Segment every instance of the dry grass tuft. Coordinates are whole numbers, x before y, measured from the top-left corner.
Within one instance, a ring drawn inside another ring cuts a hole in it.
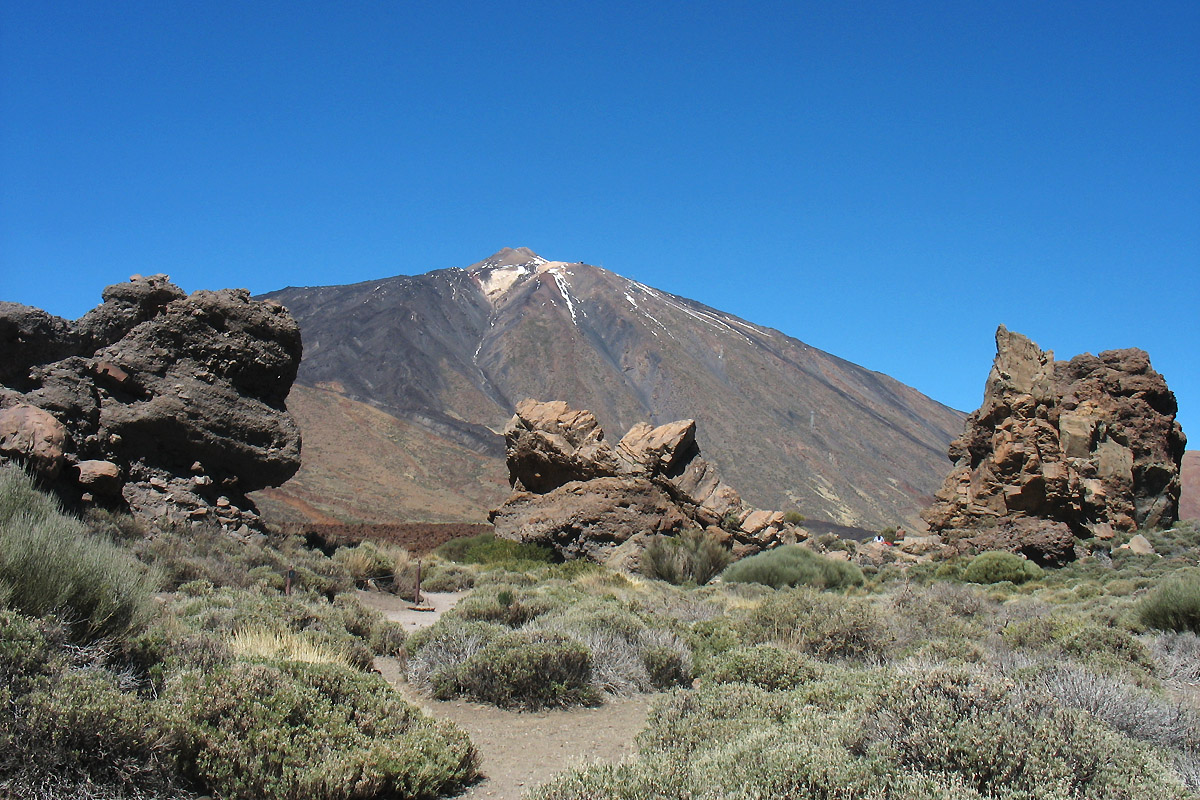
[[[345,654],[329,646],[311,640],[299,634],[263,628],[243,628],[233,633],[228,639],[229,648],[238,656],[271,660],[292,661],[317,664],[336,664],[350,669],[354,669]]]

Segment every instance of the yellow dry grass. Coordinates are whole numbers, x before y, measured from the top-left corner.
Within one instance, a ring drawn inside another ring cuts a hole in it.
[[[329,663],[351,668],[350,663],[346,656],[335,648],[312,640],[297,633],[261,628],[246,628],[234,632],[227,640],[232,651],[239,656],[322,664]]]

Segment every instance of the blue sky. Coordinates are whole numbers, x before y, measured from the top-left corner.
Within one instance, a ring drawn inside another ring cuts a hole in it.
[[[1200,332],[1200,2],[772,3],[19,2],[0,0],[0,297],[75,318],[97,303],[102,287],[136,273],[168,272],[184,289],[333,284],[470,264],[505,246],[529,246],[548,258],[586,261],[771,326],[852,361],[890,374],[951,406],[970,411],[979,404],[999,322],[1026,334],[1061,357],[1131,345],[1146,349],[1179,398],[1182,424],[1200,446]]]

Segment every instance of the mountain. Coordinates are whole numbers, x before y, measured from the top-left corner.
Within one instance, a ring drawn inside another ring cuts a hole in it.
[[[479,519],[505,495],[502,428],[522,398],[559,399],[595,413],[604,429],[618,436],[639,420],[657,424],[683,418],[697,419],[701,451],[753,506],[800,511],[811,518],[865,528],[918,523],[917,513],[948,472],[947,444],[961,432],[964,416],[887,376],[860,367],[779,332],[584,263],[549,262],[526,248],[505,249],[474,265],[348,285],[284,289],[265,296],[286,306],[301,325],[305,351],[290,406],[297,412],[305,439],[304,465],[298,477],[262,501],[268,511],[369,521]]]

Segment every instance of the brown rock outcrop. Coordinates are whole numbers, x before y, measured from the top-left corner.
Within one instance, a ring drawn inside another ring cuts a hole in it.
[[[281,305],[251,300],[247,290],[198,291],[187,297],[162,274],[107,287],[103,304],[73,323],[18,304],[0,302],[0,456],[23,462],[56,487],[67,501],[116,502],[144,518],[181,522],[206,517],[229,529],[256,529],[261,521],[244,493],[284,482],[299,466],[300,438],[284,405],[301,357],[299,327]],[[220,496],[231,501],[218,507]]]
[[[1175,418],[1177,404],[1161,375],[1153,370],[1146,352],[1128,349],[1081,355],[1062,363],[1028,339],[1001,326],[996,333],[997,355],[986,385],[983,406],[968,417],[963,435],[951,444],[949,454],[954,466],[932,506],[922,514],[933,530],[956,539],[976,540],[980,547],[1000,546],[1021,551],[1043,563],[1059,563],[1072,557],[1073,545],[1066,536],[1110,536],[1113,529],[1126,531],[1168,525],[1178,518],[1180,462],[1186,440]],[[1062,525],[1033,524],[1033,519]]]
[[[512,496],[489,516],[498,536],[551,546],[566,558],[584,557],[621,568],[632,568],[650,535],[678,532],[684,528],[722,526],[736,554],[745,555],[778,543],[785,529],[783,514],[746,507],[734,489],[723,482],[714,468],[699,455],[693,420],[683,420],[656,427],[643,423],[636,425],[612,448],[592,413],[569,408],[565,402],[524,400],[505,429]]]

